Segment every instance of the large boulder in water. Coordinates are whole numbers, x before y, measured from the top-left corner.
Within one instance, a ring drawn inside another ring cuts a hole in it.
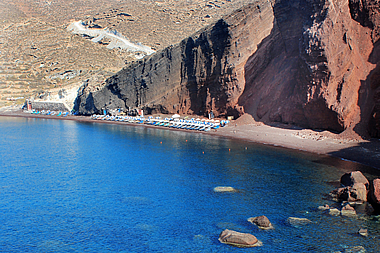
[[[367,201],[367,190],[366,186],[362,183],[355,183],[353,186],[344,188],[343,193],[337,198],[343,201],[355,202],[356,201]]]
[[[368,193],[367,187],[365,184],[361,183],[355,183],[350,189],[350,196],[353,200],[354,201],[362,201],[366,202],[367,201],[367,197]],[[350,199],[349,201],[351,201]]]
[[[271,223],[267,217],[263,215],[262,216],[254,217],[249,218],[248,221],[256,225],[261,229],[272,229],[273,227]]]
[[[234,246],[243,247],[251,247],[258,246],[258,240],[254,235],[247,233],[242,233],[231,230],[225,229],[219,236],[219,241],[222,243],[229,244]]]
[[[341,184],[345,186],[352,186],[357,183],[361,183],[365,185],[367,190],[369,189],[369,182],[365,176],[359,171],[355,171],[353,172],[346,173],[341,177],[340,182]]]
[[[369,197],[369,201],[372,205],[376,212],[380,213],[380,178],[376,178],[378,179],[374,179],[370,187],[370,190],[368,195]]]
[[[347,201],[352,202],[363,201],[367,201],[367,193],[368,195],[367,187],[362,183],[356,183],[351,186],[348,186],[335,189],[337,190],[332,191],[330,195],[334,197],[339,201]]]

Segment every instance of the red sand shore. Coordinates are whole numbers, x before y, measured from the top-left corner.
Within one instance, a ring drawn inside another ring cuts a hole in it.
[[[236,120],[231,122],[225,127],[207,132],[207,134],[216,135],[231,138],[242,139],[242,140],[299,150],[324,155],[328,155],[341,158],[370,166],[374,168],[380,169],[380,140],[376,139],[368,140],[356,140],[342,139],[340,135],[325,131],[321,132],[308,129],[302,129],[297,127],[279,124],[270,126],[259,122],[255,122],[251,116],[246,114]],[[73,120],[81,122],[91,122],[113,124],[123,124],[134,125],[130,123],[110,121],[105,121],[93,120],[86,116],[69,116],[65,117],[38,115],[27,113],[18,110],[16,111],[0,111],[0,116],[39,118],[43,118],[65,120]],[[149,127],[154,127],[156,126],[142,125]],[[139,123],[135,125],[142,126]],[[186,131],[184,130],[176,130],[179,131]],[[166,127],[161,127],[167,129]]]

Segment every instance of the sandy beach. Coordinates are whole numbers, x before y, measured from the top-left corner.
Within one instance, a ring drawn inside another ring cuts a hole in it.
[[[255,122],[253,118],[249,115],[244,115],[225,127],[209,133],[212,134],[241,139],[254,142],[298,150],[324,155],[332,156],[359,163],[378,169],[380,169],[380,140],[376,139],[367,140],[351,139],[342,138],[339,134],[335,134],[328,131],[316,131],[308,129],[303,129],[299,127],[281,124],[271,125],[266,125],[260,122]]]
[[[328,155],[363,164],[380,170],[380,140],[376,139],[366,140],[359,140],[345,139],[338,135],[327,131],[316,131],[283,124],[267,125],[260,122],[256,122],[250,115],[246,114],[237,119],[232,121],[225,127],[205,132],[207,134],[239,139],[252,142],[292,149],[309,152],[322,155]],[[65,117],[38,115],[27,113],[20,110],[1,110],[0,116],[40,118],[56,119],[61,120],[73,120],[81,122],[92,122],[112,124],[122,124],[135,125],[130,123],[114,121],[104,121],[94,120],[87,116],[69,116]],[[155,126],[134,124],[140,126],[153,127],[158,128]],[[173,129],[173,131],[191,131],[189,130],[179,130]],[[167,129],[167,127],[161,127]]]

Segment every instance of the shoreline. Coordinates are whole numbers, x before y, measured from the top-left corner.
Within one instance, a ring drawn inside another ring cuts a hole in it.
[[[231,121],[227,126],[206,132],[201,132],[207,134],[235,139],[294,150],[339,158],[343,160],[354,162],[380,170],[380,140],[376,139],[366,140],[358,140],[342,139],[339,135],[326,131],[318,131],[281,124],[271,125],[266,125],[260,122],[256,122],[250,115],[245,114],[236,120]],[[90,119],[90,116],[68,116],[64,117],[58,116],[36,115],[17,110],[18,111],[0,111],[0,116],[5,117],[16,117],[64,120],[72,120],[80,122],[90,122],[104,124],[115,124],[167,129],[178,131],[182,131],[195,132],[191,130],[179,130],[166,127],[152,126],[143,124],[121,122],[117,121],[103,121]]]

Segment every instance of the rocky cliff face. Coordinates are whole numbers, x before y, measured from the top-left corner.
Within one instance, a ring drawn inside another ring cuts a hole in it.
[[[371,29],[360,24],[351,18],[348,1],[299,1],[277,1],[273,8],[278,26],[273,29],[271,35],[266,39],[273,49],[269,51],[278,51],[276,55],[268,55],[266,44],[262,45],[248,61],[245,67],[246,81],[246,89],[239,101],[246,111],[256,116],[256,118],[265,121],[275,121],[294,124],[306,127],[325,129],[341,132],[346,129],[352,129],[361,122],[368,120],[369,115],[367,103],[371,103],[371,94],[366,79],[374,65],[368,60],[373,46],[371,39]],[[255,66],[260,65],[257,59],[269,57],[267,65],[260,70]],[[361,129],[360,133],[364,135],[365,129]]]
[[[374,101],[366,101],[367,97],[363,96],[360,102],[360,104],[366,112],[370,111],[368,127],[369,134],[374,137],[380,138],[380,63],[380,46],[379,42],[380,36],[380,11],[379,2],[374,0],[350,0],[349,3],[351,15],[354,20],[358,22],[364,27],[368,27],[370,30],[370,34],[372,39],[373,47],[368,59],[369,62],[375,65],[367,76],[363,87],[369,91],[370,97]],[[358,128],[363,128],[367,127],[365,120],[363,124],[359,124]]]
[[[350,134],[355,133],[365,137],[368,132],[375,137],[380,137],[380,68],[378,63],[380,59],[379,44],[379,6],[376,1],[366,0],[322,0],[268,1],[262,0],[240,9],[178,44],[124,69],[106,81],[105,87],[96,91],[92,85],[85,86],[77,99],[76,109],[83,114],[96,113],[102,108],[131,107],[159,108],[169,113],[204,114],[211,110],[217,115],[239,115],[245,112],[250,114],[257,120],[265,122],[279,122],[293,124],[309,128],[325,129]]]
[[[147,109],[160,107],[165,112],[187,114],[205,114],[209,111],[213,111],[216,116],[229,113],[237,116],[242,113],[242,109],[237,102],[244,89],[245,84],[244,67],[248,59],[256,50],[258,44],[269,35],[273,27],[273,10],[270,1],[262,1],[239,10],[179,43],[122,70],[118,74],[107,80],[103,89],[97,90],[92,86],[86,86],[78,97],[76,109],[81,113],[86,114],[99,112],[103,108],[115,108],[142,107]]]

